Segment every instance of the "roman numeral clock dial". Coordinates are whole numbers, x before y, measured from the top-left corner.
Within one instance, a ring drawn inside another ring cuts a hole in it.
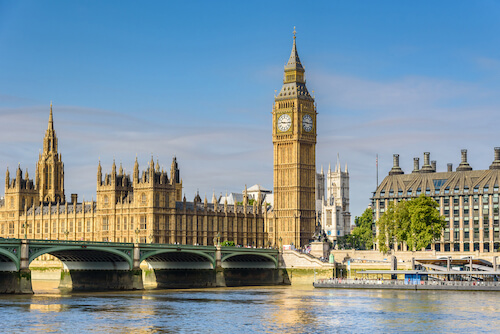
[[[291,119],[290,115],[286,114],[284,114],[280,116],[278,120],[278,129],[282,132],[288,131],[290,129],[291,125]]]
[[[303,128],[306,132],[310,132],[312,130],[313,126],[313,121],[311,116],[309,115],[304,115],[302,119]]]

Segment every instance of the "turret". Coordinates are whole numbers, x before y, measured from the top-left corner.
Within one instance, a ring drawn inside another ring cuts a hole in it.
[[[248,203],[248,195],[247,190],[247,186],[245,183],[245,188],[243,194],[243,205],[246,207]]]
[[[170,176],[171,178],[171,183],[180,183],[180,173],[178,167],[177,160],[176,162],[176,157],[174,156],[172,161],[171,168]]]
[[[5,181],[5,188],[7,189],[10,185],[10,175],[8,167],[7,166]]]
[[[111,181],[113,185],[116,185],[116,177],[117,175],[116,170],[116,166],[114,158],[113,160],[111,176]]]
[[[22,172],[19,164],[16,172],[16,187],[20,188],[21,184],[22,176]]]
[[[468,171],[472,170],[472,168],[467,161],[467,151],[466,149],[462,149],[461,152],[461,162],[457,168],[456,171]]]
[[[134,165],[133,178],[133,182],[135,183],[139,183],[139,166],[137,158],[137,156],[136,156]]]
[[[97,172],[97,185],[101,185],[102,183],[102,168],[100,162],[100,160],[99,160]]]
[[[419,159],[418,157],[414,157],[414,167],[412,173],[418,173],[420,171],[419,164]]]
[[[394,154],[393,157],[393,166],[390,172],[389,171],[389,175],[395,175],[404,174],[403,170],[400,168],[399,163],[399,154]]]
[[[494,160],[490,166],[489,169],[500,169],[500,147],[495,147],[494,150]]]
[[[149,180],[152,185],[154,182],[154,177],[155,169],[153,156],[152,154],[151,159],[149,165]]]
[[[218,207],[218,202],[215,195],[215,192],[213,192],[212,202],[214,207],[214,212],[216,212]]]
[[[430,152],[424,152],[424,163],[420,171],[422,173],[430,173],[434,172],[434,170],[431,164],[430,159]]]

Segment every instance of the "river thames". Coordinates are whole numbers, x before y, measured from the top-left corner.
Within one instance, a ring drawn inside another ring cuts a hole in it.
[[[66,333],[89,332],[120,333],[380,333],[384,332],[457,333],[497,332],[500,327],[499,314],[500,310],[499,293],[490,292],[407,291],[315,289],[309,286],[228,288],[180,290],[152,290],[128,292],[88,293],[60,294],[54,281],[34,281],[33,286],[36,294],[27,296],[0,295],[0,321],[3,333]]]

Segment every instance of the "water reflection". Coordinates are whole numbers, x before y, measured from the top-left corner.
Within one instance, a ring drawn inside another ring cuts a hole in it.
[[[57,332],[162,333],[211,333],[215,332],[262,333],[323,333],[414,332],[446,332],[463,333],[489,331],[500,326],[500,320],[496,319],[500,307],[497,303],[498,293],[481,292],[413,291],[364,290],[331,290],[314,289],[309,286],[179,290],[156,290],[129,292],[61,294],[57,289],[57,282],[32,282],[37,294],[30,296],[0,296],[0,321],[3,332],[24,332],[47,333]],[[24,319],[20,323],[12,319]]]

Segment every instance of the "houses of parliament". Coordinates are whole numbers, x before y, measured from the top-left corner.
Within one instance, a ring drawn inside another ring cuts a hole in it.
[[[111,171],[103,174],[100,161],[96,169],[96,200],[78,202],[78,196],[73,193],[67,201],[64,186],[64,165],[59,151],[51,104],[48,124],[33,180],[19,165],[13,173],[7,169],[5,179],[5,196],[0,202],[0,236],[6,238],[69,240],[213,245],[215,240],[232,241],[238,245],[258,247],[277,247],[281,244],[293,244],[300,247],[309,242],[315,231],[315,173],[316,109],[314,102],[305,85],[305,71],[298,56],[294,32],[292,52],[284,70],[283,88],[275,98],[272,116],[274,155],[274,205],[270,206],[261,199],[260,192],[251,205],[245,191],[242,203],[228,204],[218,202],[214,195],[210,203],[198,195],[190,202],[183,195],[183,185],[177,160],[173,158],[169,174],[151,159],[142,171],[136,158],[132,175],[127,174],[113,162]]]

